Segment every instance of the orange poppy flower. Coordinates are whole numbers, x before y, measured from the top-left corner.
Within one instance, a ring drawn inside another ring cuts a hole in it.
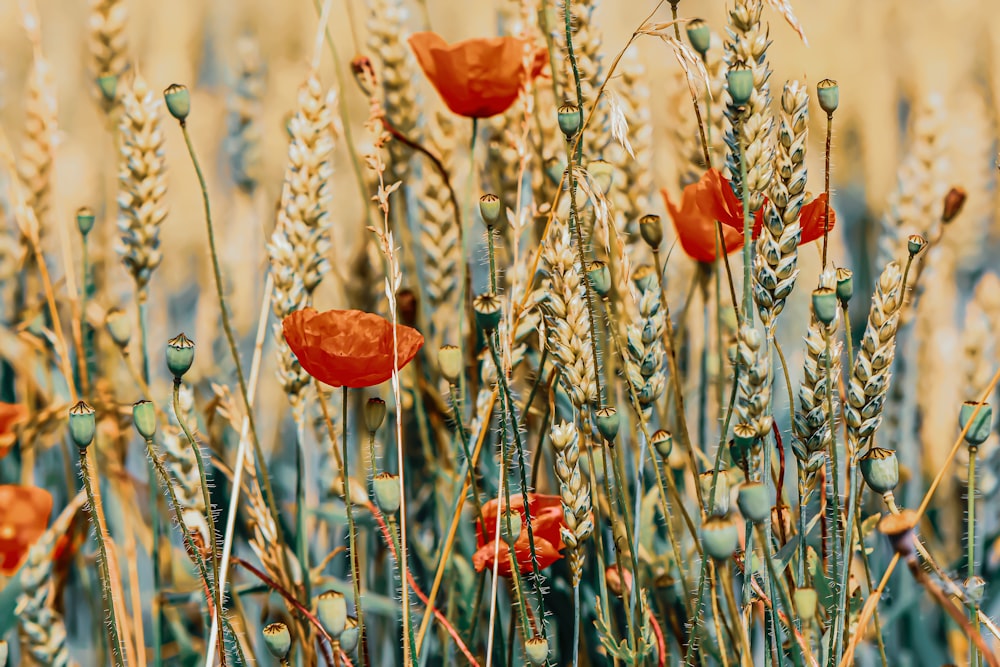
[[[15,485],[0,485],[0,574],[11,577],[21,565],[30,547],[39,539],[46,529],[53,505],[53,498],[49,492],[41,488]]]
[[[523,59],[525,41],[514,37],[473,38],[450,45],[435,32],[419,32],[407,39],[420,66],[451,111],[459,115],[472,118],[486,118],[500,114],[510,108],[517,99],[526,76],[534,79],[541,74],[547,63],[547,53],[543,48],[536,51],[530,72],[526,72]]]
[[[566,525],[560,496],[529,493],[528,500],[535,551],[540,569],[545,569],[561,558],[560,550],[565,547],[561,535],[561,529]],[[477,571],[493,568],[494,562],[498,501],[494,499],[483,505],[482,512],[487,534],[483,535],[481,526],[477,532],[477,550],[473,556],[473,563]],[[513,547],[519,571],[524,575],[532,571],[530,544],[526,527],[523,527]],[[498,571],[500,575],[508,577],[512,575],[510,548],[504,540],[500,538]],[[522,526],[525,522],[523,495],[517,493],[510,498],[511,506],[520,514]]]
[[[319,312],[312,308],[306,308],[292,313],[283,320],[283,335],[303,369],[313,377],[329,385],[357,388],[375,386],[391,378],[394,361],[392,324],[381,316],[357,310],[334,310]],[[424,338],[416,329],[397,324],[398,368],[402,368],[410,362],[424,343]]]
[[[28,415],[28,411],[25,405],[19,404],[0,403],[0,458],[6,456],[17,437],[13,427],[26,420]]]

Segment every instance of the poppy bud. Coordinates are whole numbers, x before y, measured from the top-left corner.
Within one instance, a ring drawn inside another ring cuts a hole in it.
[[[942,222],[945,224],[950,223],[961,211],[967,198],[967,194],[963,187],[952,187],[946,195],[944,201],[942,216]]]
[[[651,443],[661,458],[666,459],[669,457],[673,447],[672,435],[665,430],[662,429],[655,432],[651,437]]]
[[[291,647],[291,638],[289,630],[285,624],[280,622],[267,625],[262,632],[265,645],[272,656],[281,660],[286,659]]]
[[[656,284],[656,273],[652,266],[648,265],[642,265],[633,271],[632,275],[632,279],[637,288],[641,292],[645,292],[651,287]]]
[[[194,342],[187,338],[183,332],[169,341],[166,350],[166,360],[168,368],[173,375],[176,381],[179,382],[183,376],[190,368],[194,360],[195,348]]]
[[[700,530],[701,542],[705,553],[715,560],[722,561],[731,557],[738,545],[738,532],[736,526],[731,520],[717,517],[712,517],[705,521]]]
[[[812,291],[812,303],[814,312],[818,320],[827,327],[836,320],[838,304],[835,290],[827,288],[820,288]]]
[[[374,476],[372,483],[376,502],[380,510],[385,514],[395,514],[399,509],[401,504],[401,500],[398,476],[384,472]]]
[[[147,400],[141,400],[133,404],[133,421],[137,432],[146,440],[150,440],[155,436],[157,425],[155,407],[153,403]]]
[[[105,327],[114,342],[121,348],[126,348],[130,340],[131,332],[131,323],[129,319],[123,311],[117,308],[112,308],[107,313],[105,317]]]
[[[605,579],[609,590],[615,595],[621,597],[624,591],[631,593],[632,583],[632,574],[630,571],[623,569],[620,577],[616,566],[608,566],[605,571]]]
[[[611,278],[610,271],[606,263],[599,261],[595,261],[590,263],[587,274],[594,291],[602,298],[606,298],[611,289]]]
[[[567,140],[571,139],[576,135],[580,128],[582,123],[582,116],[579,108],[574,105],[563,105],[558,108],[558,123],[560,128]]]
[[[839,87],[836,81],[829,79],[824,79],[817,84],[817,96],[821,109],[829,115],[832,115],[839,105]]]
[[[686,29],[687,35],[694,50],[704,57],[710,48],[711,36],[710,28],[706,22],[699,17],[690,21]]]
[[[743,61],[739,61],[730,68],[727,73],[727,85],[730,96],[734,105],[739,106],[746,105],[749,101],[754,88],[753,72]]]
[[[877,526],[879,531],[887,537],[894,550],[902,557],[906,559],[912,556],[915,550],[914,531],[918,520],[916,512],[906,509],[896,514],[889,514],[881,518]]]
[[[639,220],[639,229],[640,235],[645,242],[654,252],[658,251],[663,239],[664,235],[662,222],[660,216],[653,214],[648,214],[642,216]]]
[[[965,401],[960,410],[959,420],[960,428],[965,429],[971,419],[972,423],[968,428],[965,437],[966,443],[971,447],[977,447],[985,442],[990,435],[992,424],[992,409],[989,403],[980,403],[973,401]],[[972,415],[979,407],[974,419]]]
[[[985,580],[979,576],[973,576],[965,580],[964,585],[965,591],[970,601],[978,605],[983,599],[985,594],[986,584]]]
[[[381,426],[385,418],[387,410],[385,401],[377,397],[368,398],[364,411],[365,423],[369,433],[374,434]]]
[[[794,606],[798,616],[805,622],[811,621],[815,616],[818,604],[818,594],[816,590],[812,588],[797,588],[793,594]]]
[[[480,213],[488,228],[493,228],[500,219],[502,211],[502,206],[500,198],[495,194],[490,193],[482,196],[479,201]]]
[[[926,239],[922,236],[915,234],[909,236],[907,246],[910,257],[914,257],[922,251],[926,247],[927,243]]]
[[[456,346],[452,345],[444,345],[439,349],[438,358],[438,365],[442,375],[451,385],[457,385],[462,373],[462,357],[460,349]]]
[[[483,293],[474,298],[473,305],[476,323],[484,332],[489,333],[493,332],[499,324],[502,318],[502,303],[498,297],[491,293]]]
[[[172,84],[164,90],[164,96],[167,108],[171,115],[183,124],[190,112],[191,104],[189,89],[184,85],[180,84]]]
[[[596,420],[598,430],[607,442],[613,443],[616,437],[620,427],[620,417],[617,411],[614,407],[606,407],[599,409],[596,413]]]
[[[591,160],[587,166],[587,170],[592,180],[602,194],[606,195],[610,192],[613,181],[614,171],[614,166],[609,162],[602,160]]]
[[[899,466],[897,457],[894,450],[877,447],[873,447],[859,460],[859,466],[866,483],[875,493],[884,494],[893,491],[899,482]]]
[[[330,590],[319,595],[317,601],[317,616],[329,634],[335,639],[339,637],[346,627],[347,615],[347,603],[344,594]]]
[[[836,295],[842,304],[846,304],[853,297],[853,273],[850,269],[844,268],[838,268],[836,271]]]
[[[341,649],[346,653],[353,653],[358,644],[360,634],[356,618],[352,617],[347,617],[345,628],[339,637]]]
[[[500,517],[500,536],[509,547],[512,549],[520,536],[523,526],[523,521],[519,512],[507,509],[503,511]]]
[[[549,645],[547,640],[541,636],[536,636],[529,639],[525,642],[525,653],[531,666],[540,666],[547,663],[549,651]]]
[[[76,222],[81,235],[86,238],[89,233],[95,224],[95,213],[88,207],[84,206],[79,208],[76,213]]]
[[[117,82],[118,82],[117,76],[108,74],[98,77],[97,84],[105,103],[108,104],[112,104],[116,99]]]
[[[400,321],[404,325],[412,327],[415,325],[418,311],[418,299],[416,294],[412,289],[404,288],[398,291],[396,295],[397,309]]]
[[[87,448],[93,441],[96,430],[96,425],[95,410],[84,401],[80,401],[69,410],[69,427],[71,438],[80,450]]]
[[[740,487],[737,500],[740,511],[745,518],[756,524],[761,524],[769,518],[772,504],[767,486],[759,482],[752,481],[743,483]]]

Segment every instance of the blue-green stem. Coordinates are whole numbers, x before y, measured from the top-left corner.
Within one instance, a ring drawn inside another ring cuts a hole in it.
[[[968,453],[969,457],[968,466],[967,493],[967,579],[971,580],[975,575],[975,541],[976,533],[975,510],[976,476],[976,462],[978,450],[978,446],[968,446]],[[979,667],[982,663],[982,656],[976,644],[970,641],[970,667]],[[968,606],[971,621],[977,633],[980,631],[980,622],[975,602],[970,602]]]
[[[342,445],[341,480],[344,487],[345,506],[348,526],[351,575],[353,586],[353,593],[359,632],[359,638],[358,647],[361,665],[367,665],[366,647],[363,612],[361,602],[361,591],[359,555],[357,551],[357,539],[350,492],[350,483],[348,459],[348,389],[345,385],[342,389]],[[400,571],[401,581],[405,585],[405,573]],[[404,461],[399,461],[400,468]]]
[[[609,596],[605,574],[606,566],[603,529],[601,519],[601,512],[594,511],[594,535],[597,546],[595,552],[598,564],[597,573],[598,586],[600,597],[606,603],[600,605],[599,609],[606,627],[611,627]],[[586,457],[590,473],[589,478],[591,497],[596,504],[600,497],[596,470],[593,453],[594,449],[591,445],[589,425],[584,415],[578,416],[580,424],[578,428],[583,439],[581,449],[588,452]],[[617,666],[617,657],[613,662]]]
[[[295,446],[296,478],[295,483],[295,511],[294,515],[296,536],[295,543],[295,554],[302,572],[310,573],[309,544],[306,523],[306,479],[304,441],[304,417],[302,413],[303,405],[292,405],[295,412],[296,433]],[[311,584],[309,575],[302,578],[304,603],[309,607],[311,598]],[[299,396],[298,401],[303,400]]]
[[[466,463],[466,474],[461,477],[468,476],[478,523],[483,535],[487,536],[486,525],[482,513],[482,506],[475,469],[472,464],[473,460],[472,454],[469,449],[468,435],[463,422],[460,398],[458,394],[458,388],[453,384],[449,384],[449,395],[452,406],[453,414]]]
[[[831,549],[831,578],[838,590],[836,591],[838,600],[844,591],[840,591],[840,526],[839,462],[832,394],[832,387],[828,387],[826,394],[831,443],[830,448],[831,473],[829,483],[828,502],[833,535],[830,541]],[[830,664],[835,666],[840,663],[843,652],[842,638],[846,609],[834,602],[828,611],[833,619],[833,632],[831,633]],[[826,375],[828,379],[832,378],[832,348],[829,332],[824,325],[825,355]]]
[[[416,643],[413,633],[412,609],[408,606],[402,611],[410,617],[410,621],[406,624],[409,635],[409,642],[412,664],[415,665],[419,664],[416,649]],[[399,534],[396,524],[395,518],[393,514],[387,514],[385,516],[390,533],[392,537],[395,554],[402,554],[402,549]],[[402,563],[397,561],[397,565],[400,569],[400,586],[408,586],[407,578],[402,570]]]
[[[611,523],[616,569],[619,580],[622,584],[622,596],[624,600],[625,588],[625,569],[622,563],[621,549],[618,544],[617,525],[621,520],[616,514],[613,502],[614,494],[612,488],[611,475],[615,476],[617,484],[617,469],[609,460],[607,443],[602,442],[598,444],[603,458],[603,478],[608,507],[609,517]],[[628,631],[627,639],[629,649],[634,652],[637,648],[637,628],[633,618],[633,611],[630,604],[623,604]],[[639,583],[635,581],[637,571],[633,577],[633,589]],[[608,470],[613,470],[610,476]]]
[[[742,312],[744,325],[753,326],[754,316],[752,306],[751,279],[753,242],[752,235],[752,219],[750,210],[749,191],[747,180],[747,172],[743,131],[745,109],[739,109],[736,131],[739,144],[739,161],[744,240],[743,250],[744,274]]]

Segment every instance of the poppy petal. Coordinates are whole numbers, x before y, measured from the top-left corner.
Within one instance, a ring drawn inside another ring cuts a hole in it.
[[[803,206],[800,217],[800,224],[802,232],[800,246],[822,238],[824,234],[824,229],[827,195],[823,192],[811,202]],[[831,206],[829,230],[833,230],[836,224],[836,214]]]

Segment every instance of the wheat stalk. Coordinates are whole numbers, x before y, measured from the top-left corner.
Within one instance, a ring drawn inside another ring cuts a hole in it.
[[[552,425],[550,435],[555,455],[554,468],[559,484],[559,492],[562,502],[566,525],[561,528],[561,536],[568,550],[568,560],[573,586],[580,584],[585,557],[581,544],[593,533],[594,526],[591,512],[592,508],[589,486],[584,479],[579,459],[580,455],[578,431],[573,424],[564,421]]]
[[[26,104],[25,138],[23,142],[19,173],[27,191],[28,203],[34,210],[41,229],[43,229],[49,204],[55,137],[57,130],[57,105],[54,74],[50,65],[40,52],[36,52],[29,75]]]
[[[629,382],[634,388],[645,419],[649,420],[656,402],[663,394],[666,383],[665,367],[666,355],[663,340],[665,327],[664,314],[661,310],[660,288],[653,269],[647,265],[638,268],[633,275],[633,281],[638,291],[638,317],[628,324],[626,335],[626,371]]]
[[[588,113],[591,106],[597,98],[597,93],[604,83],[605,75],[601,50],[603,43],[603,35],[593,17],[599,0],[574,0],[570,7],[570,22],[572,33],[572,41],[577,68],[584,115]],[[608,103],[601,99],[582,139],[582,150],[585,161],[603,158],[606,150],[611,143]],[[574,75],[567,56],[563,61],[561,70],[556,73],[559,91],[563,98],[562,103],[577,105],[581,102],[578,98]],[[567,55],[567,48],[562,8],[560,6],[554,32],[554,43],[560,54]]]
[[[769,434],[773,420],[769,408],[771,392],[770,369],[767,353],[762,349],[763,337],[760,332],[747,325],[740,327],[737,340],[736,359],[737,368],[741,369],[737,379],[736,425],[751,430],[757,442]],[[751,463],[752,474],[758,474],[758,465]],[[760,447],[755,446],[754,451],[755,459]]]
[[[92,0],[88,19],[90,60],[91,73],[95,80],[104,77],[114,77],[120,84],[122,76],[127,68],[127,42],[125,31],[127,16],[127,9],[123,0]],[[110,98],[98,89],[98,96],[105,111],[109,111],[115,106],[115,97]]]
[[[182,415],[175,415],[172,408],[168,414],[171,422],[163,426],[159,439],[161,458],[173,481],[174,492],[179,505],[175,510],[181,515],[184,523],[193,535],[199,535],[202,545],[210,544],[209,526],[206,520],[206,509],[203,497],[199,472],[194,452],[182,433],[177,418],[183,418],[187,424],[194,424],[194,396],[190,387],[182,384],[179,390],[179,399]]]
[[[257,187],[261,166],[261,133],[260,120],[263,94],[265,89],[265,67],[257,40],[249,36],[242,36],[236,44],[237,62],[234,84],[227,101],[227,133],[225,145],[233,180],[239,189],[251,195]]]

